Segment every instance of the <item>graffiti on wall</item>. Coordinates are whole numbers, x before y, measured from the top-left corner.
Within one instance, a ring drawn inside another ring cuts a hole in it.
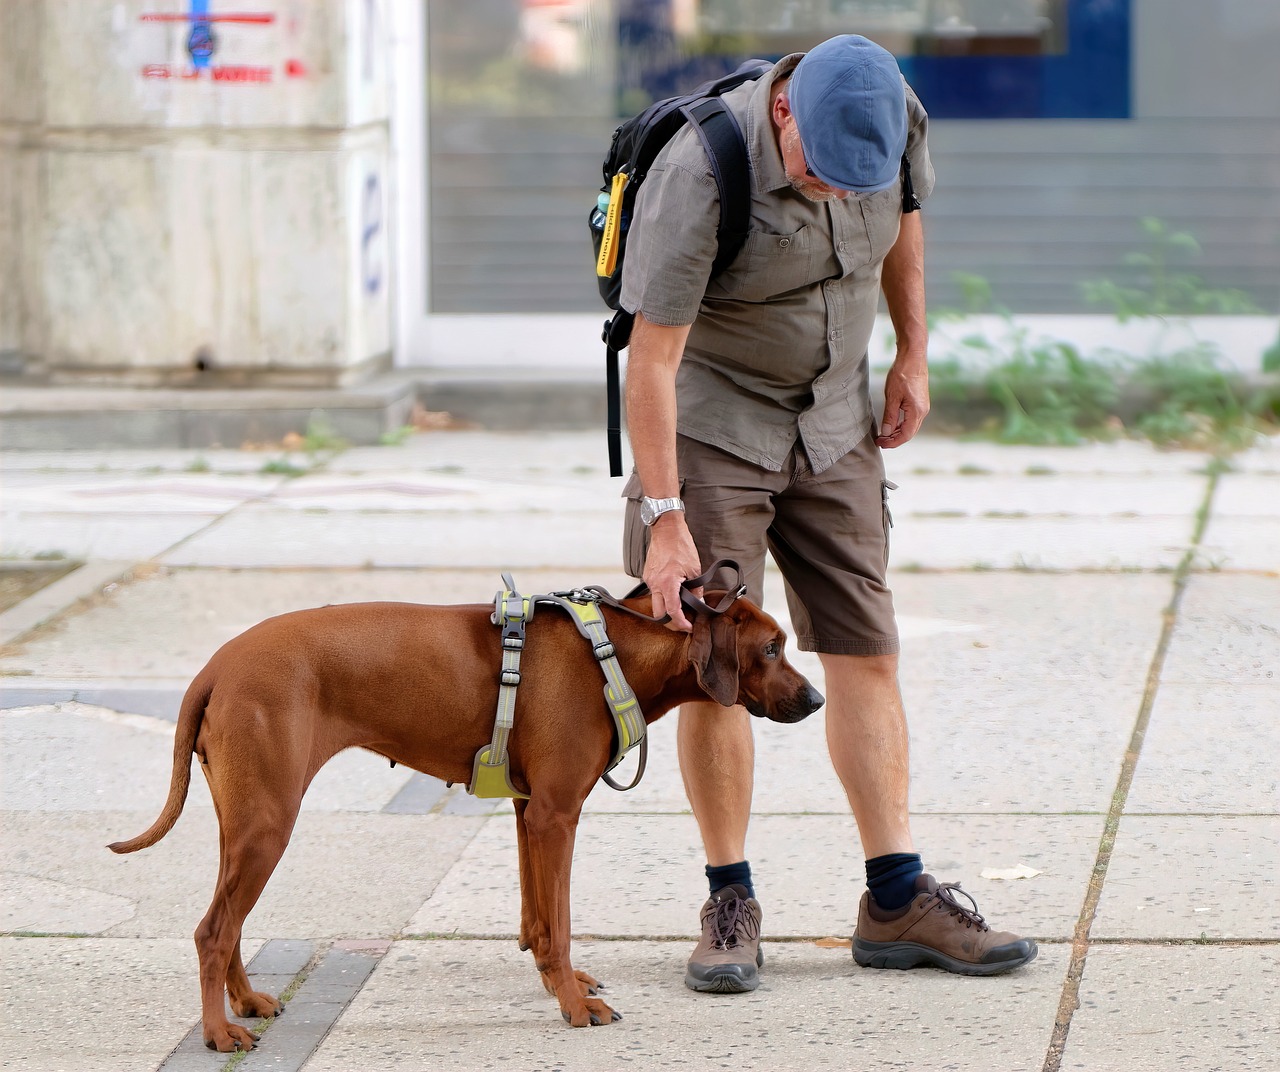
[[[383,216],[383,203],[380,177],[375,171],[366,176],[363,192],[361,226],[361,265],[363,289],[367,296],[376,296],[381,289],[383,280],[383,244],[380,240],[382,232]]]
[[[231,28],[271,28],[277,23],[275,12],[257,11],[216,12],[211,10],[212,0],[189,0],[186,11],[173,12],[144,12],[139,17],[141,23],[186,26],[187,30],[183,43],[188,59],[185,63],[158,62],[143,64],[141,71],[142,78],[152,80],[210,81],[237,84],[271,84],[279,72],[287,79],[306,77],[306,65],[296,57],[286,58],[278,71],[273,64],[234,62],[235,57],[223,57],[224,35],[229,37]],[[243,46],[246,39],[242,36],[235,41]]]

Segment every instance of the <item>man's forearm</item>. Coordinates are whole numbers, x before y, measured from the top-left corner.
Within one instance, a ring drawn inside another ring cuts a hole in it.
[[[882,286],[895,332],[898,359],[926,360],[928,337],[924,277],[924,237],[920,211],[903,215],[899,236],[885,260],[882,275]]]
[[[667,327],[651,324],[637,313],[631,341],[627,368],[626,391],[628,433],[636,465],[645,495],[656,498],[679,496],[679,481],[675,450],[676,408],[675,378],[690,327]]]

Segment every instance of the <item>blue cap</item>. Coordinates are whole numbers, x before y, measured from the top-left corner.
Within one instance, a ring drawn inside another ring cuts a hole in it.
[[[897,180],[908,137],[904,81],[892,53],[859,35],[842,35],[818,45],[801,59],[792,75],[788,91],[789,105],[795,118],[807,164],[817,178],[833,188],[869,194],[887,188]]]

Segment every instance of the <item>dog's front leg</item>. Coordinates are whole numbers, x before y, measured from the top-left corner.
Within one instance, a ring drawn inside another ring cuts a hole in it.
[[[521,917],[519,943],[521,949],[532,952],[544,986],[548,993],[555,995],[554,985],[546,972],[546,966],[549,960],[549,935],[538,903],[537,884],[534,879],[530,857],[527,828],[524,816],[527,800],[517,799],[513,802],[515,807],[521,895]],[[575,970],[574,974],[583,996],[595,996],[604,985],[585,972]]]
[[[538,923],[541,918],[537,904],[537,889],[532,874],[525,814],[528,802],[524,799],[516,799],[514,803],[517,839],[521,896],[521,913],[519,937],[519,945],[522,950],[532,950],[536,962],[541,965],[545,960],[547,953],[547,936],[545,930],[540,930]]]
[[[557,807],[545,799],[532,799],[524,811],[524,821],[529,877],[535,891],[534,908],[538,916],[532,927],[535,943],[532,948],[546,988],[557,997],[564,1019],[574,1027],[607,1024],[622,1019],[621,1015],[594,994],[598,985],[594,979],[573,969],[569,955],[571,923],[570,900],[570,872],[581,799],[573,809]],[[546,934],[546,950],[540,955],[535,936]]]

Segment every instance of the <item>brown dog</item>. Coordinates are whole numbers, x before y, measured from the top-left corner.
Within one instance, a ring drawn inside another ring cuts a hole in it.
[[[186,691],[177,722],[171,787],[161,815],[146,833],[108,847],[125,854],[154,844],[176,824],[189,788],[192,752],[200,759],[220,825],[220,868],[211,906],[196,931],[205,1043],[221,1051],[253,1047],[255,1036],[227,1019],[223,986],[238,1017],[271,1017],[283,1010],[277,998],[251,989],[240,955],[241,928],[285,850],[307,786],[325,763],[344,748],[361,747],[446,781],[469,783],[476,754],[492,737],[498,693],[499,637],[489,617],[494,607],[365,603],[301,611],[270,618],[223,645]],[[563,1017],[574,1027],[608,1023],[621,1017],[596,995],[596,981],[571,967],[569,883],[575,832],[583,802],[613,756],[614,728],[604,700],[602,671],[566,612],[544,608],[530,621],[509,751],[511,782],[530,799],[515,801],[522,901],[519,945],[532,953],[546,989],[557,997]],[[698,613],[690,635],[605,606],[606,623],[621,666],[649,723],[680,703],[711,697],[724,705],[743,704],[752,714],[785,723],[800,721],[823,703],[823,698],[784,658],[784,635],[776,622],[744,598],[720,614]],[[649,596],[621,601],[634,612],[650,614]]]

